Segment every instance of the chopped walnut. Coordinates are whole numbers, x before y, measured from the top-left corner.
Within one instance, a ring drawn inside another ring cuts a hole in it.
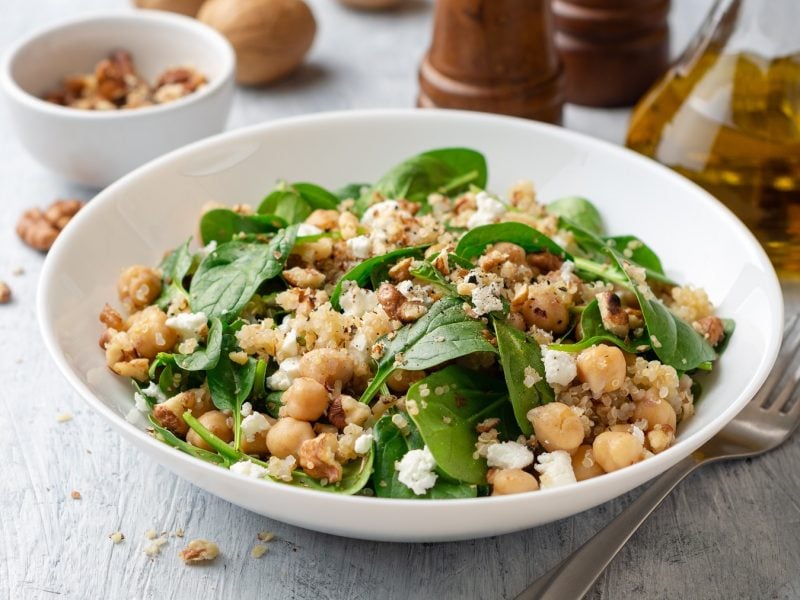
[[[57,200],[44,211],[35,207],[25,211],[20,218],[16,227],[16,232],[23,242],[36,250],[45,251],[49,250],[56,238],[78,211],[86,204],[82,201],[73,199]]]
[[[283,271],[282,276],[292,286],[304,288],[312,288],[316,289],[322,287],[325,281],[325,275],[315,268],[293,267]]]
[[[722,320],[715,316],[707,316],[693,323],[693,327],[697,331],[708,341],[711,346],[717,346],[724,336],[724,328]]]
[[[11,288],[4,282],[0,280],[0,304],[5,304],[10,302],[12,295]]]
[[[82,496],[80,492],[76,490],[74,490],[70,493],[70,497],[74,500],[78,500],[82,499]]]
[[[194,539],[179,553],[183,561],[188,565],[211,561],[215,559],[220,553],[217,544],[208,540],[202,539]]]
[[[389,269],[388,274],[391,279],[396,282],[399,282],[411,279],[410,269],[414,260],[412,257],[408,257],[397,262],[394,266]]]
[[[124,321],[120,313],[107,303],[106,302],[99,316],[99,320],[107,327],[119,331],[121,331],[125,329]]]
[[[549,252],[542,252],[532,253],[527,255],[527,262],[530,267],[542,275],[560,269],[564,261],[559,257]]]
[[[308,475],[316,479],[324,479],[331,483],[339,482],[342,475],[342,466],[336,459],[335,455],[338,443],[336,435],[331,433],[323,433],[312,439],[304,441],[300,446],[299,457],[299,464]]]
[[[407,300],[397,289],[394,285],[384,282],[380,286],[376,293],[376,297],[386,313],[391,319],[399,319],[398,311],[400,306]]]

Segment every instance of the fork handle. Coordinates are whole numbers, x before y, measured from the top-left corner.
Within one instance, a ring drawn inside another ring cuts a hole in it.
[[[703,463],[692,456],[688,456],[660,476],[624,510],[607,525],[569,556],[542,576],[517,596],[515,600],[578,600],[585,595],[617,554],[642,524],[680,482]]]

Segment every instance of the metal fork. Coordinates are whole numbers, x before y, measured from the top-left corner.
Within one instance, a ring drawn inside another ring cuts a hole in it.
[[[515,600],[577,600],[585,595],[617,554],[647,518],[682,480],[700,466],[722,460],[751,457],[770,451],[788,439],[800,421],[800,314],[795,314],[787,323],[780,352],[772,371],[760,390],[738,415],[714,437],[697,451],[677,464],[660,476],[626,509],[575,552],[538,579],[518,596]]]

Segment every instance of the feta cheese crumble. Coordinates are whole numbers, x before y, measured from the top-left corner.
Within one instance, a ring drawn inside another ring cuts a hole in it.
[[[371,449],[374,438],[372,434],[368,432],[364,432],[355,441],[354,446],[354,450],[357,454],[362,455],[367,454]]]
[[[467,226],[469,230],[479,226],[491,224],[496,222],[506,213],[507,209],[506,205],[499,200],[493,197],[483,190],[476,195],[477,211],[468,219]]]
[[[348,250],[355,258],[362,259],[370,258],[370,246],[371,245],[369,237],[365,235],[360,235],[346,241],[346,246]]]
[[[552,350],[542,345],[543,362],[545,369],[545,376],[547,383],[553,385],[557,384],[563,386],[569,385],[577,375],[577,369],[575,357],[572,353]]]
[[[434,471],[436,464],[433,456],[427,446],[422,449],[411,450],[404,455],[402,459],[395,464],[395,468],[399,473],[398,478],[401,483],[410,489],[417,495],[424,495],[427,491],[435,485],[438,476]]]
[[[504,305],[498,295],[500,291],[499,286],[495,281],[487,285],[475,287],[471,293],[472,301],[475,311],[479,315],[484,315],[496,311],[502,311]]]
[[[342,292],[339,301],[342,311],[346,315],[360,317],[376,308],[378,304],[378,300],[376,295],[373,291],[360,288],[355,281],[344,281],[342,284]]]
[[[256,412],[245,417],[241,423],[241,430],[248,442],[252,442],[255,440],[255,436],[259,433],[267,431],[270,429],[271,425],[263,414]]]
[[[488,466],[504,469],[521,469],[533,463],[534,457],[533,453],[525,446],[516,442],[510,441],[506,442],[489,445],[486,454]]]
[[[230,471],[246,477],[261,479],[267,474],[267,469],[250,461],[241,461],[230,466]]]
[[[534,468],[540,475],[540,489],[545,489],[563,486],[577,481],[572,466],[571,457],[567,452],[559,450],[553,452],[541,454],[537,459],[537,463]]]
[[[364,213],[361,219],[361,223],[371,226],[376,225],[376,221],[379,223],[395,212],[401,210],[398,202],[394,200],[384,200],[370,206]]]
[[[166,319],[165,324],[179,335],[181,339],[185,340],[199,337],[200,330],[207,324],[207,318],[206,314],[202,312],[196,313],[179,313]]]
[[[298,226],[297,233],[297,237],[303,237],[317,235],[323,233],[323,230],[316,226],[311,224],[306,223],[302,223]]]
[[[299,376],[299,369],[300,357],[292,357],[286,359],[281,362],[277,371],[267,378],[266,382],[268,387],[273,390],[284,391],[289,388],[294,379]]]
[[[523,373],[524,377],[523,381],[523,385],[528,388],[532,388],[534,385],[542,380],[542,378],[533,366],[526,366]]]

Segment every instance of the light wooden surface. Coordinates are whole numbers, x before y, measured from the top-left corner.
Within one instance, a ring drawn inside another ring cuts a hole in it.
[[[6,113],[0,114],[0,203],[0,278],[13,286],[15,301],[0,311],[0,598],[206,599],[445,598],[483,599],[510,598],[601,527],[639,492],[635,492],[586,513],[535,530],[489,539],[457,543],[413,545],[369,543],[323,535],[277,523],[245,511],[194,488],[147,459],[114,434],[71,391],[46,355],[37,330],[34,300],[42,256],[21,245],[12,231],[18,215],[27,206],[48,204],[53,198],[90,193],[67,185],[32,162],[13,137]],[[706,468],[683,483],[627,546],[590,595],[592,599],[647,598],[800,599],[800,436],[792,441],[764,458]],[[429,38],[430,4],[413,0],[401,12],[372,15],[345,10],[333,0],[311,0],[319,22],[319,35],[309,62],[297,76],[269,90],[239,90],[229,126],[237,127],[283,116],[333,109],[414,105],[416,67]],[[0,48],[37,25],[93,10],[125,6],[124,0],[4,0],[0,29]],[[618,142],[623,138],[627,112],[568,109],[567,126]],[[187,539],[204,537],[218,542],[223,554],[212,566],[186,568],[177,553]],[[682,46],[709,4],[708,0],[675,0],[673,19],[676,47]],[[185,529],[184,540],[172,536],[154,560],[144,554],[146,530],[172,532]],[[268,554],[259,560],[249,556],[259,530],[276,533]],[[800,293],[787,289],[787,298],[796,311],[800,306]],[[112,532],[123,531],[126,540],[115,546],[107,537]],[[66,410],[74,417],[61,424],[55,417]],[[71,490],[79,490],[82,500],[70,499]],[[19,266],[25,274],[11,274]]]

